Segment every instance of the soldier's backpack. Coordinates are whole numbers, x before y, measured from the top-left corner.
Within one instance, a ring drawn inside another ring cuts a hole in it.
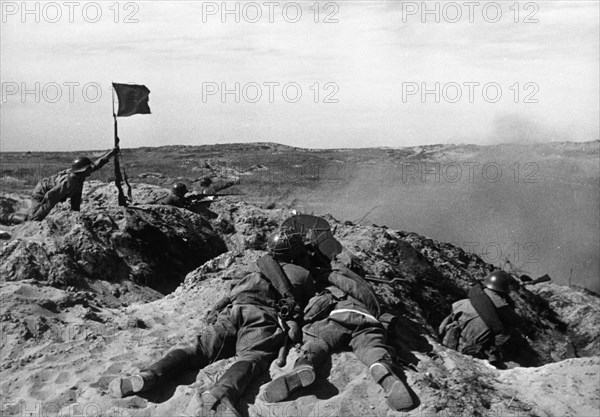
[[[452,349],[457,350],[458,348],[460,337],[462,330],[462,326],[459,321],[458,317],[461,313],[454,317],[454,313],[452,313],[444,319],[439,328],[438,332],[442,338],[442,344],[447,347]]]

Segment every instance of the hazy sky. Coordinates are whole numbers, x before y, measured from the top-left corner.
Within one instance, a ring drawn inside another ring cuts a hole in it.
[[[20,2],[2,1],[1,46],[1,151],[106,149],[112,145],[111,81],[145,84],[150,90],[151,114],[119,119],[122,147],[269,141],[305,147],[405,146],[454,142],[486,143],[507,141],[590,140],[599,138],[599,5],[597,1],[476,2],[471,8],[463,2],[427,2],[427,7],[440,13],[423,14],[423,2],[370,1],[304,2],[226,2],[232,13],[223,15],[222,2],[179,1],[125,2],[75,2],[71,7],[62,2],[27,2],[27,14]],[[233,93],[221,96],[223,86]],[[433,92],[422,97],[423,87]]]

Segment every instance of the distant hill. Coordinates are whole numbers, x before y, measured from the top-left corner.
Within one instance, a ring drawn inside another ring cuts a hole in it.
[[[410,230],[438,239],[452,242],[498,266],[504,265],[507,259],[514,266],[534,275],[548,273],[560,284],[574,283],[600,292],[599,244],[597,237],[600,227],[597,214],[600,209],[598,185],[600,178],[599,168],[600,140],[586,142],[517,143],[485,146],[469,144],[443,144],[395,148],[308,149],[272,143],[241,143],[188,146],[148,147],[122,150],[122,164],[131,182],[153,184],[167,188],[177,181],[185,182],[193,191],[204,176],[225,183],[236,183],[229,191],[244,193],[243,200],[260,205],[290,207],[306,212],[328,212],[340,219]],[[76,155],[87,153],[22,152],[1,154],[1,178],[3,190],[27,195],[39,179],[65,168]],[[94,179],[107,182],[113,179],[112,165],[93,175]],[[86,154],[98,157],[103,151],[93,151]]]

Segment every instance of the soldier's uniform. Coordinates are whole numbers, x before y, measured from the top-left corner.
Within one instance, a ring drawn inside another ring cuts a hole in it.
[[[233,288],[229,297],[230,302],[219,312],[215,322],[199,335],[194,345],[173,350],[147,370],[151,373],[151,381],[147,380],[144,389],[176,374],[183,370],[200,369],[217,360],[237,356],[237,360],[215,384],[209,391],[215,401],[223,402],[236,416],[235,404],[250,382],[263,372],[276,357],[279,347],[283,345],[286,335],[281,328],[276,307],[278,296],[270,282],[259,272],[252,272]],[[280,262],[281,267],[294,288],[314,288],[313,278],[309,271],[295,264]],[[116,386],[113,390],[117,389],[117,395],[122,386]],[[206,415],[211,414],[205,410]]]
[[[500,349],[510,338],[510,333],[500,334],[494,334],[474,308],[470,300],[466,298],[453,303],[451,315],[445,321],[445,325],[447,326],[454,322],[460,330],[460,335],[456,349],[459,352],[483,359],[488,359],[493,362],[500,359]],[[509,304],[506,298],[499,293],[488,288],[484,288],[483,291],[493,304],[497,311],[499,317],[508,330],[519,326],[520,318]]]
[[[167,195],[161,198],[157,201],[157,204],[175,206],[175,207],[184,208],[188,205],[188,200],[184,197],[182,197],[177,195],[172,191],[170,191]]]
[[[338,266],[319,274],[313,271],[317,284],[329,285],[326,290],[321,292],[310,301],[305,311],[305,320],[309,321],[313,319],[313,314],[318,319],[304,326],[303,331],[304,341],[300,356],[296,362],[292,371],[273,380],[265,389],[265,399],[269,402],[278,402],[286,399],[297,389],[308,386],[314,382],[316,369],[334,352],[350,346],[359,360],[369,367],[373,379],[383,387],[387,396],[388,405],[395,410],[406,410],[414,405],[412,398],[406,387],[392,371],[391,347],[386,344],[387,332],[378,318],[381,313],[377,298],[371,286],[363,279],[344,267]]]
[[[349,285],[356,287],[355,283],[341,271],[331,270],[316,277],[317,283],[337,283],[325,289],[332,295],[335,304],[327,317],[306,325],[303,329],[304,341],[300,363],[308,363],[317,368],[335,351],[347,346],[351,346],[358,359],[369,367],[379,361],[391,362],[390,347],[386,345],[387,333],[382,324],[377,318],[381,312],[376,297],[370,286],[361,286],[356,289],[364,294],[361,301],[349,294]]]
[[[40,221],[47,217],[54,206],[60,202],[63,202],[70,198],[71,210],[79,212],[82,199],[82,193],[85,180],[85,176],[74,174],[70,168],[52,176],[42,179],[35,187],[32,197],[33,203],[29,214],[26,220]],[[97,171],[108,163],[111,155],[105,155],[91,165],[91,172]]]

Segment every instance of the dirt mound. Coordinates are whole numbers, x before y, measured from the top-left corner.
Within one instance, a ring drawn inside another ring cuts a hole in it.
[[[586,356],[597,355],[600,350],[600,305],[598,302],[598,294],[577,286],[571,287],[562,286],[551,284],[546,284],[532,287],[532,291],[544,299],[548,300],[549,306],[563,323],[568,323],[567,330],[574,349],[578,356]]]
[[[70,211],[67,203],[59,204],[43,222],[28,222],[13,230],[13,239],[0,250],[0,272],[3,280],[12,281],[30,278],[45,282],[52,286],[85,288],[103,282],[115,292],[124,292],[131,281],[164,294],[171,292],[180,284],[187,273],[208,260],[227,250],[226,246],[214,229],[205,213],[197,213],[169,206],[149,205],[137,205],[125,209],[116,205],[115,187],[93,183],[86,185],[81,213]],[[162,190],[154,188],[135,187],[140,199],[150,200]],[[124,289],[114,285],[126,281]]]
[[[109,185],[88,185],[81,213],[72,214],[63,206],[41,223],[24,225],[15,230],[15,238],[0,250],[2,280],[0,284],[2,358],[0,396],[3,417],[22,415],[27,411],[53,415],[192,416],[199,410],[197,393],[210,386],[227,368],[233,359],[215,362],[199,372],[187,372],[165,386],[142,395],[115,401],[106,395],[109,381],[118,374],[131,374],[154,361],[176,344],[190,341],[205,328],[204,315],[253,265],[262,253],[268,234],[290,215],[289,209],[265,210],[228,197],[197,213],[175,208],[145,205],[124,209],[116,206],[116,193]],[[588,415],[600,405],[597,387],[600,349],[597,342],[600,297],[546,284],[532,290],[515,285],[512,297],[524,322],[524,333],[509,356],[511,370],[499,371],[487,363],[447,349],[439,344],[434,330],[449,310],[452,302],[465,296],[473,280],[484,277],[492,267],[460,249],[416,234],[373,226],[359,226],[329,218],[345,248],[340,258],[369,277],[383,281],[372,284],[387,308],[400,318],[390,331],[390,344],[396,349],[395,364],[421,403],[414,413],[432,415]],[[290,369],[299,350],[292,349],[284,370],[272,364],[269,373],[252,383],[239,405],[247,416],[373,416],[396,415],[387,409],[381,388],[372,382],[367,371],[351,352],[336,353],[320,371],[315,385],[290,401],[271,405],[261,400],[264,383]],[[138,186],[133,190],[143,202],[162,190],[156,187]],[[576,303],[585,303],[586,309],[574,307]]]

